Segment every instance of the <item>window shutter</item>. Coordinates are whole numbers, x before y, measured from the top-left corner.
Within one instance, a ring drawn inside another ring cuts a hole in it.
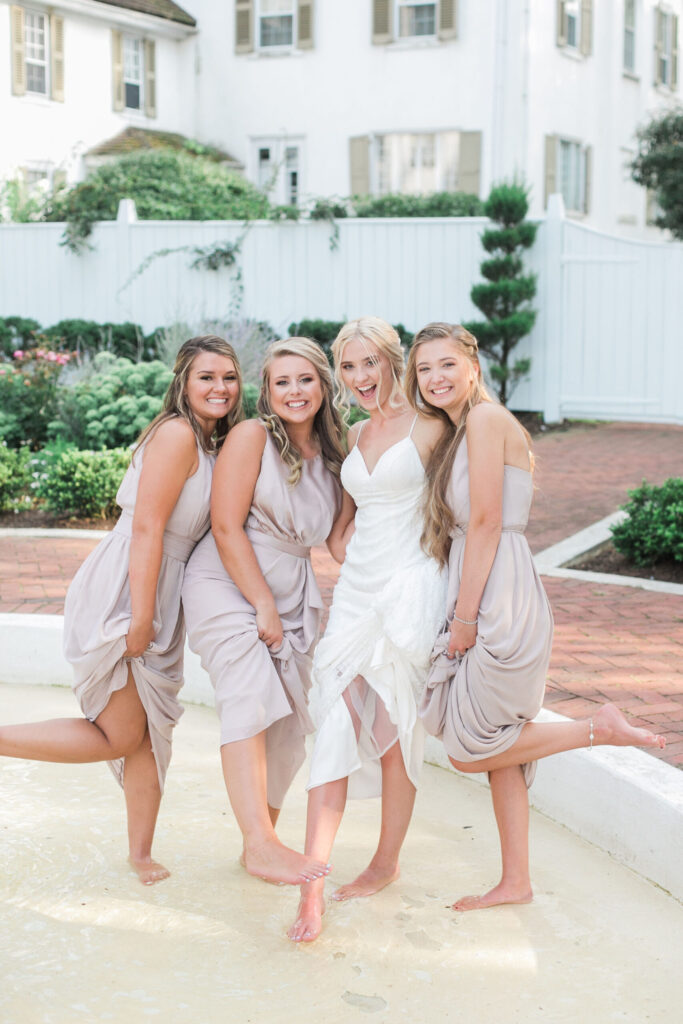
[[[26,91],[26,76],[24,42],[24,12],[22,7],[12,5],[10,10],[11,16],[12,51],[12,94],[19,96],[24,95]]]
[[[544,202],[544,208],[547,208],[549,197],[557,191],[557,138],[553,135],[545,135],[545,179]]]
[[[654,16],[654,68],[653,81],[655,86],[661,85],[660,68],[660,59],[663,47],[664,21],[664,15],[660,8],[656,8],[653,12]]]
[[[584,149],[584,194],[583,211],[586,215],[590,213],[591,205],[592,177],[592,147],[589,146]]]
[[[592,0],[581,0],[580,46],[580,52],[586,57],[592,53],[592,19],[593,15],[592,8],[593,7]]]
[[[156,73],[155,50],[155,42],[152,40],[144,40],[144,67],[145,89],[144,99],[146,116],[152,118],[156,117]]]
[[[309,49],[313,48],[313,28],[314,0],[299,0],[298,5],[297,30],[297,45],[299,49]]]
[[[393,0],[373,0],[372,44],[381,45],[391,42],[393,38]]]
[[[677,89],[678,75],[678,15],[672,15],[672,46],[671,86],[672,90]]]
[[[369,163],[370,141],[369,136],[358,136],[350,138],[350,178],[352,195],[367,195],[370,191],[370,170]]]
[[[480,188],[481,144],[482,132],[461,132],[459,140],[458,183],[458,190],[479,196]]]
[[[51,68],[50,83],[52,100],[64,103],[64,19],[51,14],[50,19]]]
[[[564,0],[557,0],[556,7],[556,42],[559,47],[564,47],[567,43],[567,20],[565,10],[565,5]]]
[[[67,180],[67,176],[66,171],[62,169],[54,170],[52,181],[52,188],[54,192],[66,186]]]
[[[112,77],[113,99],[113,109],[116,111],[122,111],[125,105],[125,101],[123,77],[123,40],[122,33],[117,30],[112,30]]]
[[[457,0],[439,0],[438,7],[438,36],[440,40],[449,40],[457,37]]]
[[[253,51],[254,47],[253,38],[253,0],[235,0],[235,53],[247,53]]]

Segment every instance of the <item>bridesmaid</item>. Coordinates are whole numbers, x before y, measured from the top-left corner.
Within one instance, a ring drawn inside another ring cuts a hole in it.
[[[75,670],[74,690],[86,719],[66,719],[0,727],[0,755],[65,763],[108,761],[124,791],[128,815],[129,859],[143,884],[151,884],[170,875],[167,869],[152,859],[151,848],[163,785],[170,758],[172,730],[183,712],[177,696],[183,681],[184,625],[179,596],[189,552],[209,528],[209,502],[214,455],[242,414],[240,370],[236,356],[230,344],[214,335],[191,338],[181,346],[161,412],[141,434],[116,498],[123,511],[113,531],[86,559],[69,588],[65,604],[64,651]]]
[[[327,865],[281,845],[274,830],[287,789],[305,757],[304,736],[313,729],[307,707],[312,652],[317,638],[323,604],[310,561],[310,547],[324,542],[330,533],[340,504],[341,424],[333,404],[333,383],[328,363],[320,347],[308,339],[292,338],[271,344],[264,364],[258,410],[262,419],[241,423],[232,433],[217,462],[212,495],[212,532],[199,544],[188,565],[183,594],[190,645],[198,653],[216,691],[216,706],[221,725],[221,758],[228,795],[244,840],[243,862],[248,872],[269,881],[295,884],[327,874]]]
[[[484,908],[503,903],[526,903],[532,899],[528,859],[528,788],[533,781],[536,760],[561,751],[604,744],[664,747],[664,738],[630,726],[619,710],[606,704],[591,719],[547,724],[531,722],[542,706],[552,641],[552,613],[524,534],[533,495],[532,461],[528,434],[505,408],[492,402],[482,382],[476,338],[459,325],[431,323],[417,333],[408,361],[405,389],[413,406],[442,421],[448,429],[430,461],[423,546],[449,570],[447,613],[450,626],[437,640],[420,711],[428,731],[442,739],[452,765],[464,772],[488,772],[502,855],[502,879],[485,895],[461,897],[453,906],[457,911]]]
[[[443,615],[445,576],[420,548],[421,506],[425,480],[424,467],[443,429],[437,422],[414,413],[402,393],[403,353],[397,333],[387,322],[376,317],[364,317],[345,324],[332,346],[340,393],[350,392],[370,418],[348,430],[349,454],[343,465],[344,507],[329,545],[334,557],[343,564],[335,591],[328,626],[317,650],[314,665],[317,734],[311,762],[306,843],[307,853],[327,860],[348,798],[382,796],[382,821],[377,848],[369,864],[353,882],[340,888],[332,898],[342,900],[371,895],[395,880],[399,874],[399,855],[412,813],[423,755],[424,730],[417,717],[416,694],[424,683],[432,644]],[[288,933],[292,941],[312,942],[320,932],[323,909],[323,880],[302,885],[298,917]]]

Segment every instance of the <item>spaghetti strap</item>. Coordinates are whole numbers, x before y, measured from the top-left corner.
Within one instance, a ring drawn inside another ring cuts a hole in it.
[[[360,422],[358,430],[356,437],[356,446],[357,444],[359,439],[366,422],[367,422],[367,418],[360,421]]]
[[[408,438],[412,438],[412,436],[413,430],[418,418],[419,414],[417,412],[412,422],[410,430],[408,436]]]

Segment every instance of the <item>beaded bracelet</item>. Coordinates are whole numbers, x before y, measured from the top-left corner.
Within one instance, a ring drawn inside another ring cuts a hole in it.
[[[454,613],[452,618],[459,623],[471,626],[471,625],[475,625],[478,623],[478,619],[472,620],[466,620],[459,617]]]

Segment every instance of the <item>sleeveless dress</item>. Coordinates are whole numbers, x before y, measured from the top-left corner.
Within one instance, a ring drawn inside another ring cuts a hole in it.
[[[356,503],[355,532],[350,540],[335,590],[327,629],[314,658],[314,688],[311,705],[318,729],[313,753],[308,789],[349,776],[349,797],[367,797],[381,794],[381,757],[398,739],[409,778],[417,786],[423,756],[424,730],[417,716],[416,701],[426,678],[432,646],[445,614],[446,577],[435,562],[424,554],[419,543],[422,527],[421,505],[425,480],[424,467],[412,437],[415,419],[408,435],[385,451],[370,474],[357,442],[342,465],[341,481]]]
[[[245,739],[266,731],[268,804],[280,809],[288,788],[305,758],[304,736],[314,730],[307,708],[312,652],[318,636],[324,604],[310,562],[310,548],[327,540],[340,506],[342,489],[319,455],[304,461],[301,478],[293,488],[288,482],[289,471],[267,431],[260,471],[245,528],[266,581],[274,597],[284,632],[283,645],[273,652],[258,636],[255,611],[225,570],[213,534],[207,534],[188,563],[183,590],[183,602],[190,646],[200,657],[214,687],[221,726],[220,745]]]
[[[420,706],[420,714],[429,733],[441,738],[449,757],[469,763],[501,753],[515,744],[525,723],[534,718],[542,706],[553,636],[552,611],[524,534],[533,496],[532,476],[528,471],[508,465],[504,467],[501,537],[479,607],[476,644],[460,658],[448,659],[447,652],[449,636],[447,628],[437,639],[432,656],[432,665]],[[470,514],[467,442],[464,437],[455,456],[447,497],[456,522],[449,559],[448,618],[451,622],[460,586],[466,535]],[[523,765],[527,788],[533,783],[536,761]]]
[[[112,694],[126,685],[130,666],[145,713],[162,792],[171,754],[172,731],[183,712],[177,695],[183,683],[183,653],[185,633],[181,604],[181,590],[186,561],[195,545],[206,532],[210,523],[210,495],[214,456],[205,452],[197,445],[199,467],[186,481],[167,523],[163,538],[163,551],[156,592],[153,626],[155,639],[141,657],[127,659],[123,657],[132,615],[128,574],[133,517],[143,460],[143,449],[135,454],[117,493],[116,501],[123,511],[114,529],[87,558],[72,581],[66,596],[63,645],[66,658],[73,665],[75,677],[73,687],[84,715],[93,722],[104,709]],[[119,783],[123,784],[124,760],[120,759],[109,763]]]

